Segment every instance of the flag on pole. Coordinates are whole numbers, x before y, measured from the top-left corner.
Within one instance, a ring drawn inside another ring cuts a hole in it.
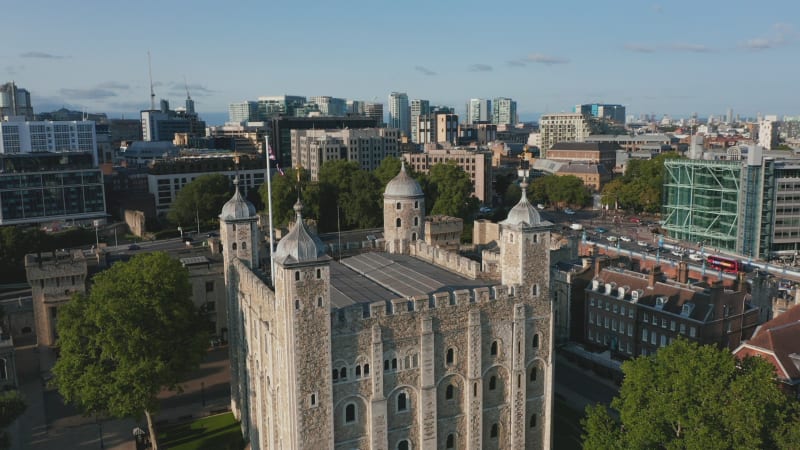
[[[267,147],[269,159],[274,161],[276,158],[275,154],[268,141],[267,142]]]
[[[285,176],[285,174],[281,167],[278,165],[276,165],[276,168],[278,172],[281,176]]]

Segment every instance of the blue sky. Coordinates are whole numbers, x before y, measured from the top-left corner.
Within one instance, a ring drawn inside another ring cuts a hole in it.
[[[517,1],[495,2],[462,0],[388,1],[370,0],[272,2],[258,1],[163,1],[107,2],[84,0],[73,2],[30,0],[3,7],[3,44],[0,48],[0,82],[11,80],[30,91],[36,112],[65,107],[96,112],[133,114],[149,105],[147,51],[151,51],[156,97],[168,99],[173,107],[182,105],[185,98],[184,76],[200,115],[226,112],[228,103],[281,94],[322,95],[385,102],[390,91],[403,91],[414,97],[452,106],[460,113],[467,98],[508,96],[517,100],[520,115],[570,110],[577,103],[600,102],[625,104],[630,114],[654,113],[678,116],[720,114],[731,108],[738,114],[800,114],[796,82],[800,60],[800,2],[778,0],[770,2],[606,1]]]

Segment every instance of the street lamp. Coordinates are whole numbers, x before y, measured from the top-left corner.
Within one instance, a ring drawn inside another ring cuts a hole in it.
[[[95,220],[94,219],[93,224],[95,230],[96,238],[96,247],[94,248],[99,248],[99,234],[98,230],[100,225],[100,221],[99,220]]]

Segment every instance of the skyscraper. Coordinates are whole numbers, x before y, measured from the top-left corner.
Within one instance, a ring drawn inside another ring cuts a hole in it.
[[[504,98],[495,98],[493,101],[492,123],[499,125],[515,125],[517,122],[517,107],[516,102],[509,98]]]
[[[25,120],[30,121],[34,119],[33,109],[31,105],[30,94],[26,89],[18,88],[13,81],[0,86],[0,121],[5,117],[16,116],[24,116]]]
[[[427,116],[430,112],[430,104],[429,100],[414,99],[411,103],[410,122],[411,120],[411,139],[413,143],[420,143],[419,134],[419,120],[420,116]]]
[[[408,97],[406,93],[392,92],[389,97],[389,127],[399,129],[404,135],[409,136],[411,135],[411,127],[409,103]]]
[[[245,101],[238,103],[233,103],[229,104],[229,122],[236,123],[240,123],[252,121],[256,121],[258,116],[258,103],[254,101]]]
[[[612,121],[622,125],[625,125],[626,115],[626,110],[625,106],[617,104],[596,104],[584,104],[576,105],[573,112],[582,114],[585,116],[592,116]]]
[[[378,126],[383,126],[384,122],[383,103],[368,102],[363,103],[363,115],[369,118],[375,119]]]
[[[466,124],[473,124],[477,122],[486,122],[492,120],[491,101],[487,99],[472,98],[467,104],[466,119]]]

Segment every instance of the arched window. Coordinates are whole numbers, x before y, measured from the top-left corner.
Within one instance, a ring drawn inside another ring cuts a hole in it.
[[[295,309],[298,310],[300,309],[300,304],[299,300],[295,300]]]
[[[363,374],[366,376],[369,375],[369,364],[364,364]]]
[[[414,232],[412,234],[412,241],[416,241],[417,239],[417,234],[418,233]]]
[[[495,390],[497,382],[496,383],[496,378],[495,376],[491,376],[489,382],[489,390]]]
[[[234,241],[234,243],[232,243],[232,250],[235,250],[233,251],[237,250],[237,245]]]
[[[490,438],[494,439],[498,437],[498,424],[496,423],[494,424],[492,424],[490,432]]]
[[[401,227],[401,220],[402,219],[398,218],[396,220],[396,227]]]
[[[300,273],[299,271],[295,271],[295,281],[299,281],[300,279]]]
[[[241,248],[242,250],[246,250],[247,248],[246,242],[244,240],[241,244]]]
[[[394,357],[391,361],[391,368],[392,370],[396,370],[397,368],[397,359],[395,358]]]
[[[530,423],[530,428],[532,428],[536,427],[537,417],[536,413],[531,416]]]
[[[321,279],[321,269],[316,269],[316,277],[317,279]]]
[[[323,301],[322,297],[318,297],[318,307],[322,307],[323,305]]]
[[[316,394],[311,394],[310,398],[310,402],[311,406],[315,406],[316,404]]]
[[[478,387],[477,381],[473,386],[473,397],[477,397],[477,393]]]
[[[406,393],[402,392],[398,394],[397,401],[397,411],[406,411],[408,407],[407,402],[407,397]]]
[[[356,421],[356,405],[352,403],[351,403],[346,406],[345,411],[345,423],[352,423]]]
[[[533,236],[533,243],[537,243],[538,241],[538,236],[539,235],[535,234]]]
[[[446,364],[453,364],[454,362],[454,349],[452,348],[448,348],[446,352]]]
[[[357,377],[361,376],[361,366],[359,365],[357,365],[355,369],[355,376]]]
[[[538,284],[534,284],[536,285],[532,286],[531,292],[533,296],[538,296],[540,292],[539,291],[539,286]]]
[[[401,209],[401,204],[402,203],[398,202],[396,204],[396,209],[399,210]]]
[[[345,379],[347,378],[347,369],[346,367],[342,367],[340,371],[340,378]]]
[[[451,449],[455,448],[455,440],[454,433],[453,435],[452,433],[447,436],[446,441],[446,449]]]
[[[453,399],[454,395],[454,386],[451,384],[446,387],[445,399],[449,400]]]
[[[406,440],[400,440],[397,446],[397,450],[409,450],[409,442]]]
[[[535,334],[534,333],[532,345],[534,348],[538,348],[539,346],[539,333]]]
[[[415,209],[419,209],[419,201],[415,201],[414,203],[414,207]]]
[[[334,381],[338,380],[338,371],[337,369],[333,369],[332,372],[332,378]]]
[[[390,367],[390,363],[388,359],[386,360],[384,360],[384,371],[388,371]]]
[[[495,356],[497,355],[498,351],[498,346],[497,341],[493,341],[490,348],[490,355]]]
[[[530,381],[532,382],[536,381],[537,377],[537,369],[536,367],[532,367],[530,373]]]
[[[414,217],[414,226],[418,226],[419,224],[419,217]]]

